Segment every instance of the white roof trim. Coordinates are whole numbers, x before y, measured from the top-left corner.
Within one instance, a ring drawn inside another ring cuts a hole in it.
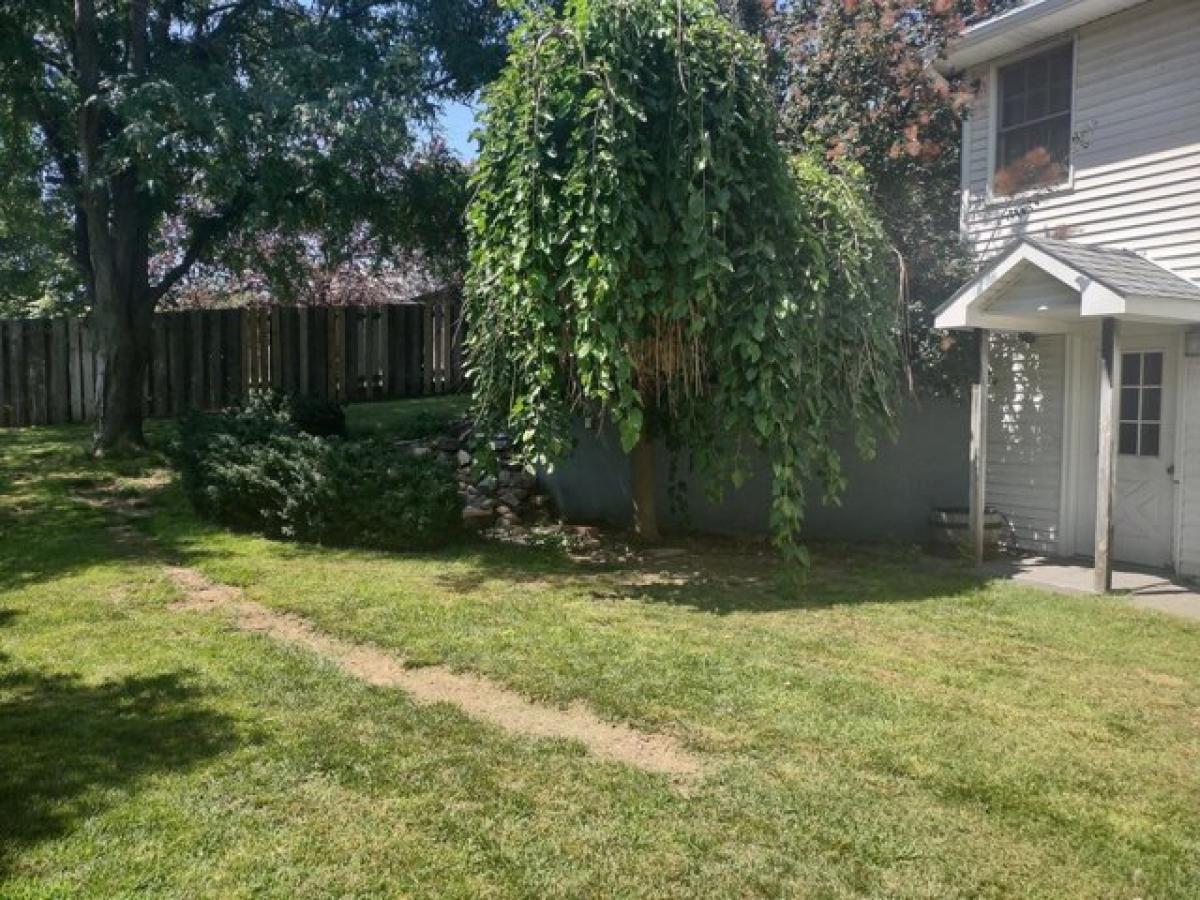
[[[950,46],[941,67],[964,70],[1020,50],[1070,31],[1090,22],[1135,6],[1148,0],[1031,0],[1015,8],[970,26]]]
[[[1079,319],[1111,317],[1145,321],[1161,321],[1181,323],[1200,323],[1200,301],[1170,299],[1166,300],[1149,296],[1119,293],[1102,284],[1086,273],[1025,242],[1020,242],[962,288],[936,312],[935,327],[943,329],[987,328],[1013,331],[1052,332],[1062,331],[1062,319],[1041,319],[1037,315],[1007,316],[988,313],[987,306],[1008,288],[1007,276],[1020,266],[1031,265],[1080,294]]]

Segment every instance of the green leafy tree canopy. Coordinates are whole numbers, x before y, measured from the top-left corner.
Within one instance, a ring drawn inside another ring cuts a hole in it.
[[[468,350],[479,415],[486,424],[510,431],[531,464],[551,464],[569,452],[572,422],[582,413],[611,419],[634,458],[634,502],[654,494],[639,482],[638,457],[656,436],[689,455],[692,466],[716,485],[744,477],[747,442],[764,450],[772,463],[774,535],[780,545],[797,551],[807,486],[815,481],[833,496],[844,486],[834,436],[849,431],[866,454],[894,415],[899,354],[894,257],[853,173],[833,174],[807,156],[790,163],[776,142],[776,118],[760,44],[731,25],[711,0],[576,0],[560,14],[544,8],[528,10],[512,37],[507,68],[486,94],[482,143],[469,213]]]
[[[974,87],[959,75],[939,72],[934,63],[970,18],[987,17],[1013,5],[1015,0],[808,0],[757,5],[745,0],[735,11],[742,24],[765,41],[769,55],[785,145],[794,148],[816,148],[833,161],[852,160],[863,166],[869,191],[892,243],[900,250],[906,265],[908,294],[907,314],[910,362],[922,389],[938,393],[955,391],[960,381],[956,374],[971,360],[932,329],[934,311],[970,274],[975,265],[959,238],[959,147],[962,125]]]
[[[287,247],[287,235],[318,235],[330,248],[368,232],[382,246],[419,244],[429,235],[418,215],[431,181],[413,162],[421,127],[432,119],[439,99],[470,96],[499,65],[506,14],[488,0],[0,0],[0,167],[23,166],[41,209],[59,212],[61,243],[69,246],[91,304],[101,345],[98,450],[143,443],[141,398],[152,309],[202,261],[229,259],[236,267],[261,233],[278,235],[275,247]],[[150,260],[164,251],[174,256],[169,266],[155,272]]]

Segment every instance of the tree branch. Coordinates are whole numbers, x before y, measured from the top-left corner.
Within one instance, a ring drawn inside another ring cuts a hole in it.
[[[68,147],[63,135],[61,126],[45,103],[45,99],[34,93],[30,105],[46,146],[58,170],[71,201],[73,213],[72,230],[73,257],[82,274],[84,285],[90,297],[94,294],[93,274],[86,213],[82,205],[80,163],[77,153]]]
[[[86,217],[92,273],[98,301],[114,296],[116,275],[111,236],[108,223],[109,203],[103,187],[96,184],[100,155],[100,121],[103,104],[99,94],[100,49],[94,0],[75,0],[74,29],[74,45],[80,97],[78,115],[80,173],[79,200]]]
[[[166,273],[156,286],[150,289],[150,300],[155,304],[186,276],[191,269],[213,246],[220,239],[226,236],[250,207],[251,201],[251,193],[243,188],[233,199],[228,207],[219,214],[201,220],[193,230],[192,237],[181,260]]]

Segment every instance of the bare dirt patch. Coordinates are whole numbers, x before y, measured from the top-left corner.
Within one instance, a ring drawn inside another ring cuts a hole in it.
[[[408,668],[400,657],[381,649],[332,637],[299,616],[280,612],[246,599],[239,588],[213,582],[194,568],[168,565],[164,571],[185,596],[171,607],[183,611],[222,611],[230,614],[239,630],[264,634],[281,642],[299,646],[331,662],[349,674],[372,685],[399,688],[420,704],[451,703],[468,715],[519,736],[580,741],[594,756],[682,780],[702,774],[701,761],[669,736],[644,733],[626,725],[604,721],[579,701],[564,709],[538,704],[483,677],[455,672],[443,666]],[[148,553],[154,553],[153,540],[130,524],[147,513],[147,504],[135,488],[151,489],[161,487],[166,476],[158,475],[140,480],[133,491],[126,485],[100,484],[75,492],[76,499],[94,508],[103,509],[116,520],[107,528],[117,543]]]
[[[346,641],[321,632],[305,619],[246,600],[238,588],[213,583],[194,569],[168,566],[167,573],[186,596],[174,608],[190,610],[221,609],[230,613],[239,629],[268,635],[275,640],[305,648],[334,664],[347,673],[372,685],[399,688],[420,704],[450,703],[472,717],[519,736],[580,741],[594,756],[677,778],[695,777],[703,772],[700,761],[671,737],[644,733],[625,725],[604,721],[580,702],[564,709],[538,704],[483,677],[455,672],[443,666],[408,668],[398,656],[371,646]]]

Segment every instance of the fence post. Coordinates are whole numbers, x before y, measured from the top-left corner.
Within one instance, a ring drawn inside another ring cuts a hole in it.
[[[153,367],[151,381],[152,408],[154,415],[160,417],[168,415],[170,410],[170,385],[169,350],[167,324],[163,314],[157,312],[152,319],[153,339]]]
[[[427,395],[433,393],[434,377],[434,324],[433,307],[431,303],[425,302],[421,305],[422,321],[423,351],[421,360],[422,370],[422,393]]]
[[[258,311],[250,307],[240,310],[241,322],[240,340],[238,349],[241,366],[239,389],[241,396],[248,396],[250,390],[257,386],[257,378],[260,366],[257,359]]]
[[[96,389],[97,385],[97,350],[94,330],[91,320],[87,319],[81,322],[80,335],[80,360],[82,378],[83,412],[83,421],[90,421],[95,418],[97,409]]]
[[[358,338],[361,319],[358,309],[351,307],[338,308],[342,318],[343,340],[339,343],[343,350],[343,364],[342,401],[349,401],[360,398],[360,382],[359,377],[362,360]]]
[[[7,322],[0,319],[0,425],[8,426],[14,424],[11,420],[11,410],[9,369],[8,362]]]
[[[332,308],[326,312],[327,347],[327,394],[330,399],[342,400],[345,381],[344,372],[344,316],[341,308]]]
[[[222,405],[240,401],[244,395],[242,391],[242,337],[241,333],[242,319],[242,309],[228,309],[221,312],[222,337],[223,389]]]
[[[62,424],[69,421],[69,395],[67,371],[67,337],[66,320],[61,317],[50,320],[48,347],[48,419],[53,424]]]
[[[27,368],[24,335],[24,323],[19,320],[12,320],[8,322],[9,376],[12,424],[17,425],[28,425],[28,411],[26,401]]]

